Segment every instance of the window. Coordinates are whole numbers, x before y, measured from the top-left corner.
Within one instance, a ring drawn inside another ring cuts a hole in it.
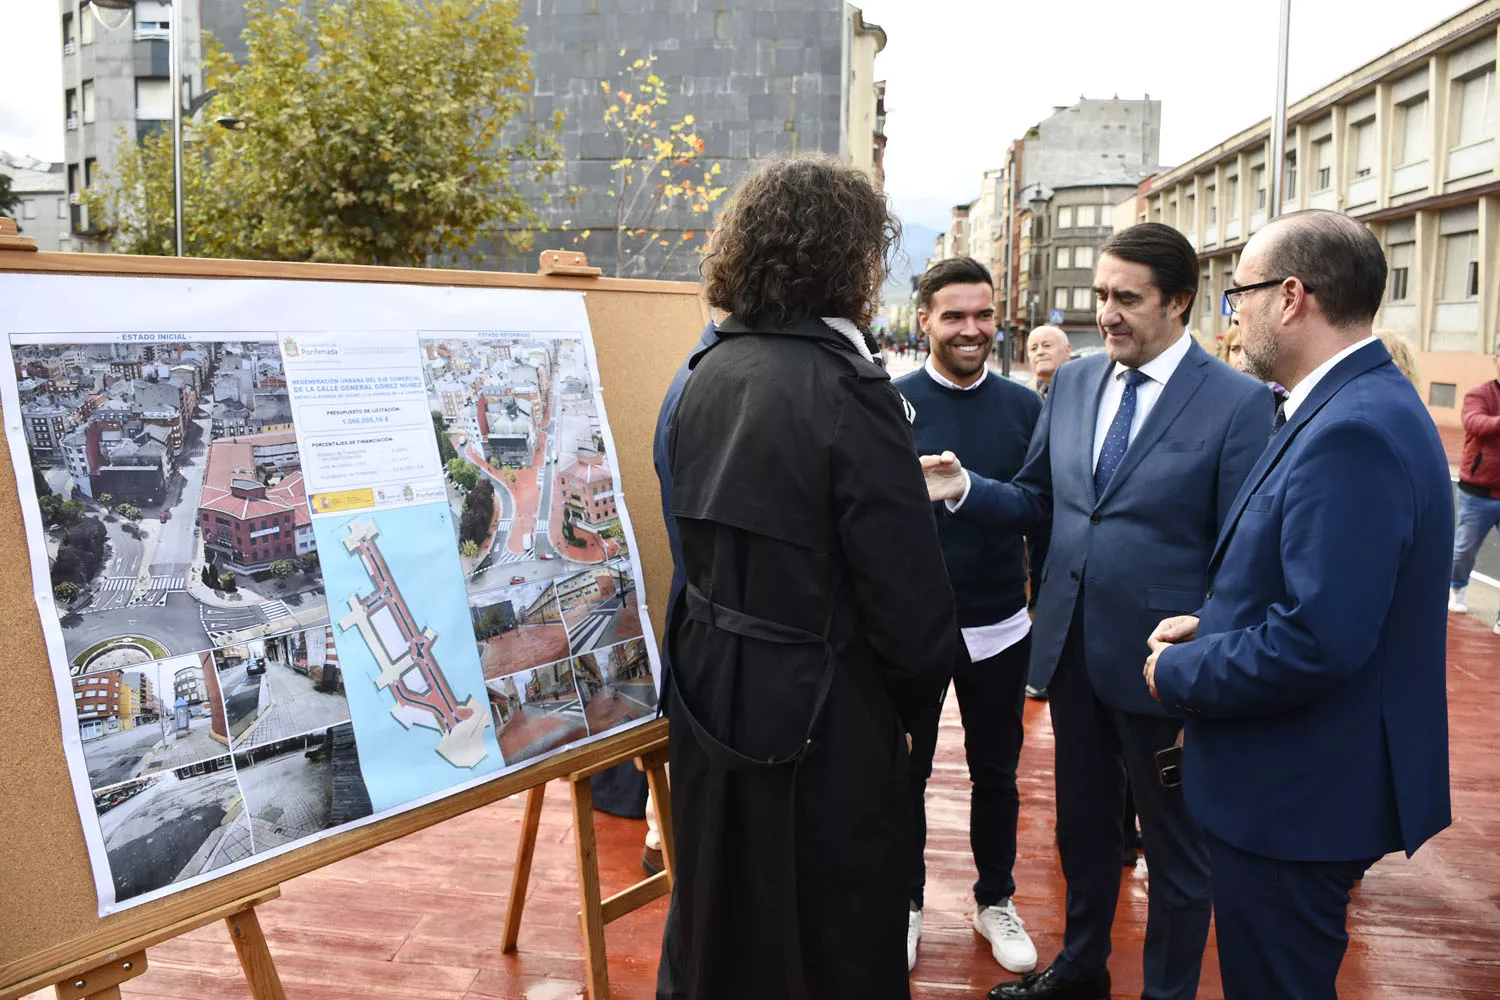
[[[1443,255],[1442,284],[1439,300],[1446,302],[1463,301],[1478,298],[1478,232],[1471,231],[1443,237]]]
[[[1409,298],[1409,274],[1415,244],[1409,242],[1392,245],[1389,251],[1390,272],[1388,297],[1391,302],[1402,302]]]
[[[1190,234],[1196,230],[1198,222],[1196,200],[1196,194],[1190,194],[1186,197],[1185,212],[1183,222],[1187,230]]]
[[[170,82],[169,78],[151,78],[144,77],[136,79],[136,120],[167,120],[171,118],[171,103]]]
[[[1429,394],[1428,405],[1452,408],[1456,405],[1456,384],[1450,383],[1432,382],[1429,386]]]
[[[1290,201],[1296,197],[1297,189],[1297,164],[1296,155],[1293,151],[1286,156],[1284,201]]]
[[[1458,112],[1457,146],[1461,147],[1492,137],[1494,133],[1494,68],[1492,67],[1456,84]]]
[[[82,16],[80,20],[80,41],[82,45],[89,45],[94,43],[95,39],[95,19],[92,12],[88,12],[88,16]]]
[[[1240,195],[1239,178],[1235,175],[1226,178],[1226,219],[1234,220],[1239,218],[1239,199]]]
[[[62,26],[65,49],[65,52],[71,53],[76,45],[77,41],[73,16],[70,12],[62,14]]]
[[[1371,176],[1378,166],[1378,137],[1374,119],[1370,120],[1354,126],[1351,144],[1353,148],[1352,177],[1358,179]]]
[[[1211,291],[1211,280],[1209,271],[1205,270],[1200,273],[1200,283],[1198,298],[1202,315],[1209,318],[1213,312],[1213,305]]]
[[[1252,181],[1256,194],[1255,210],[1260,211],[1265,210],[1267,203],[1267,192],[1265,184],[1266,173],[1264,166],[1252,169]]]
[[[1098,225],[1097,207],[1092,205],[1084,205],[1077,208],[1077,225],[1081,227],[1090,227]]]
[[[36,202],[34,199],[27,199],[22,202],[22,219],[33,219],[37,218]]]
[[[1423,161],[1429,159],[1427,121],[1429,104],[1425,96],[1417,100],[1397,108],[1398,124],[1396,160],[1398,165]]]
[[[1070,248],[1064,247],[1057,250],[1057,267],[1060,269],[1070,268],[1072,264],[1071,254],[1072,252]]]
[[[162,0],[136,0],[134,11],[134,29],[137,37],[162,37],[170,32],[170,6]]]
[[[1329,189],[1332,184],[1332,177],[1333,151],[1331,139],[1325,139],[1313,144],[1313,160],[1315,172],[1315,192],[1321,192]]]
[[[89,157],[84,159],[84,184],[86,189],[92,187],[96,178],[97,170],[97,158]]]
[[[82,114],[84,123],[91,123],[95,121],[95,92],[94,81],[88,80],[82,83]]]
[[[67,219],[69,216],[67,198],[57,198],[57,219]]]
[[[1061,229],[1066,228],[1071,228],[1073,225],[1073,209],[1069,207],[1058,208],[1057,223],[1057,228]]]
[[[1056,309],[1066,309],[1068,301],[1068,289],[1060,287],[1054,288],[1054,300],[1053,307]]]
[[[1088,310],[1093,308],[1093,302],[1094,294],[1092,288],[1084,287],[1080,287],[1072,289],[1072,308],[1075,310]]]
[[[1092,247],[1077,247],[1074,251],[1074,266],[1077,268],[1092,268],[1094,264],[1093,256],[1094,252]]]
[[[1217,190],[1215,186],[1210,186],[1205,189],[1205,196],[1208,208],[1207,225],[1214,226],[1217,222]]]

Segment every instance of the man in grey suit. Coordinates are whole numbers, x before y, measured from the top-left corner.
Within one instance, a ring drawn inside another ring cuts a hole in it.
[[[1210,555],[1222,520],[1271,433],[1274,404],[1270,389],[1211,358],[1186,331],[1198,283],[1197,255],[1180,232],[1148,222],[1117,233],[1103,247],[1095,274],[1096,317],[1108,354],[1080,359],[1059,369],[1031,441],[1026,464],[1009,484],[970,475],[952,453],[922,458],[931,496],[961,516],[1007,531],[1030,532],[1051,522],[1051,542],[1035,611],[1030,683],[1049,690],[1056,749],[1057,839],[1068,890],[1064,948],[1048,968],[991,990],[991,999],[1108,1000],[1110,935],[1121,879],[1122,815],[1127,779],[1138,810],[1151,885],[1143,960],[1146,1000],[1184,1000],[1195,997],[1211,911],[1208,859],[1202,832],[1188,814],[1179,788],[1163,785],[1155,756],[1175,744],[1183,722],[1153,699],[1141,674],[1148,638],[1161,618],[1195,611],[1205,600]]]

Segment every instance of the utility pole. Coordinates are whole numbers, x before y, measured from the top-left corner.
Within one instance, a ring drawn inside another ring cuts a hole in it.
[[[1283,209],[1287,87],[1290,0],[1280,0],[1278,60],[1275,101],[1273,107],[1270,142],[1269,197],[1268,201],[1269,217],[1273,219],[1281,215]]]

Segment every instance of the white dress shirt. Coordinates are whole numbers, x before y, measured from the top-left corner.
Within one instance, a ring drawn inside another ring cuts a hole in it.
[[[1133,442],[1153,407],[1159,399],[1166,384],[1185,356],[1193,342],[1191,336],[1185,329],[1181,338],[1138,369],[1148,379],[1138,385],[1136,391],[1136,407],[1128,434],[1128,442]],[[1103,391],[1097,416],[1093,444],[1093,459],[1091,467],[1096,468],[1106,435],[1121,403],[1125,386],[1124,374],[1131,369],[1117,361]]]
[[[1283,404],[1282,409],[1286,422],[1290,422],[1295,412],[1310,395],[1318,383],[1342,360],[1376,340],[1375,336],[1371,335],[1341,350],[1317,368],[1290,390]]]
[[[994,656],[1013,645],[1028,634],[1031,628],[1031,621],[1027,608],[1023,607],[1013,615],[997,623],[960,629],[971,661],[977,662]],[[969,386],[958,386],[938,371],[929,355],[924,367],[928,376],[939,385],[952,390],[969,391],[981,385],[989,375],[987,365],[981,371],[979,378]],[[966,479],[965,497],[967,494],[967,472]],[[949,509],[957,509],[955,504]]]

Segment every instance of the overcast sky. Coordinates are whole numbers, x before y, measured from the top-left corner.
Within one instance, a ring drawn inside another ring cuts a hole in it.
[[[904,220],[942,229],[951,206],[977,197],[983,170],[1000,165],[1005,145],[1059,106],[1087,97],[1151,98],[1162,100],[1162,162],[1174,166],[1270,114],[1276,66],[1277,0],[1154,0],[1130,4],[1114,0],[862,0],[865,17],[886,29],[890,43],[877,60],[877,75],[887,79],[887,188]],[[1296,100],[1465,8],[1463,0],[1292,0],[1289,99]],[[7,50],[0,62],[0,150],[61,160],[63,144],[60,39],[56,0],[0,0],[7,12]]]

